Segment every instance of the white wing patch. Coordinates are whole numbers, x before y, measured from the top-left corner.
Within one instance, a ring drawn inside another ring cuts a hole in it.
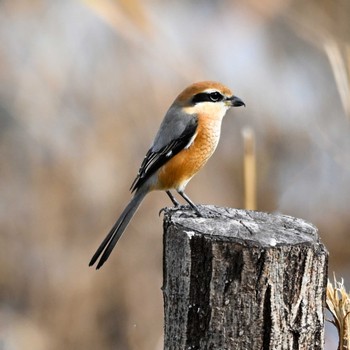
[[[193,143],[197,135],[197,133],[195,133],[191,138],[189,142],[184,148],[184,149],[188,149]]]

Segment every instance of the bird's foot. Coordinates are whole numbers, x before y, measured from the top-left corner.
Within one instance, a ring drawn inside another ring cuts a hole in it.
[[[163,213],[161,212],[165,212],[168,208],[166,207],[162,207],[164,208],[161,208],[158,214],[159,216]]]
[[[198,217],[202,218],[206,218],[206,215],[199,210],[197,206],[195,206],[189,205],[191,206],[185,205],[180,205],[179,203],[171,207],[167,207],[161,208],[158,214],[160,216],[162,213],[167,211],[168,210],[180,209],[181,210],[188,210],[189,206],[191,208],[196,215]]]
[[[192,208],[197,215],[197,216],[202,218],[206,216],[203,215],[203,213],[201,213],[197,206],[192,207],[191,205]]]

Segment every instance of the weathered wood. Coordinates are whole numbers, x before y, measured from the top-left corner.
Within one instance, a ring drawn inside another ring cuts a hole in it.
[[[325,248],[319,239],[316,227],[300,219],[284,215],[206,206],[200,206],[200,210],[205,213],[206,218],[197,218],[189,208],[166,209],[164,219],[164,283],[163,288],[165,319],[165,350],[192,349],[274,349],[323,349],[324,339],[324,309],[328,254]]]

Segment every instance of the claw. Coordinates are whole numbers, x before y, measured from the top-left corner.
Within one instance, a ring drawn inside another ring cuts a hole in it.
[[[204,217],[202,213],[201,213],[197,207],[194,207],[192,208],[194,211],[198,216],[203,218]]]

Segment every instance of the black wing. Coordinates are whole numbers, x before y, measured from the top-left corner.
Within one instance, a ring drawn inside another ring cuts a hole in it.
[[[179,137],[171,141],[163,147],[158,150],[154,151],[153,147],[148,151],[143,161],[139,170],[138,174],[132,184],[130,190],[133,192],[142,186],[143,183],[152,175],[163,165],[170,159],[177,154],[188,145],[192,138],[195,134],[198,124],[197,118],[192,118],[182,133]]]

